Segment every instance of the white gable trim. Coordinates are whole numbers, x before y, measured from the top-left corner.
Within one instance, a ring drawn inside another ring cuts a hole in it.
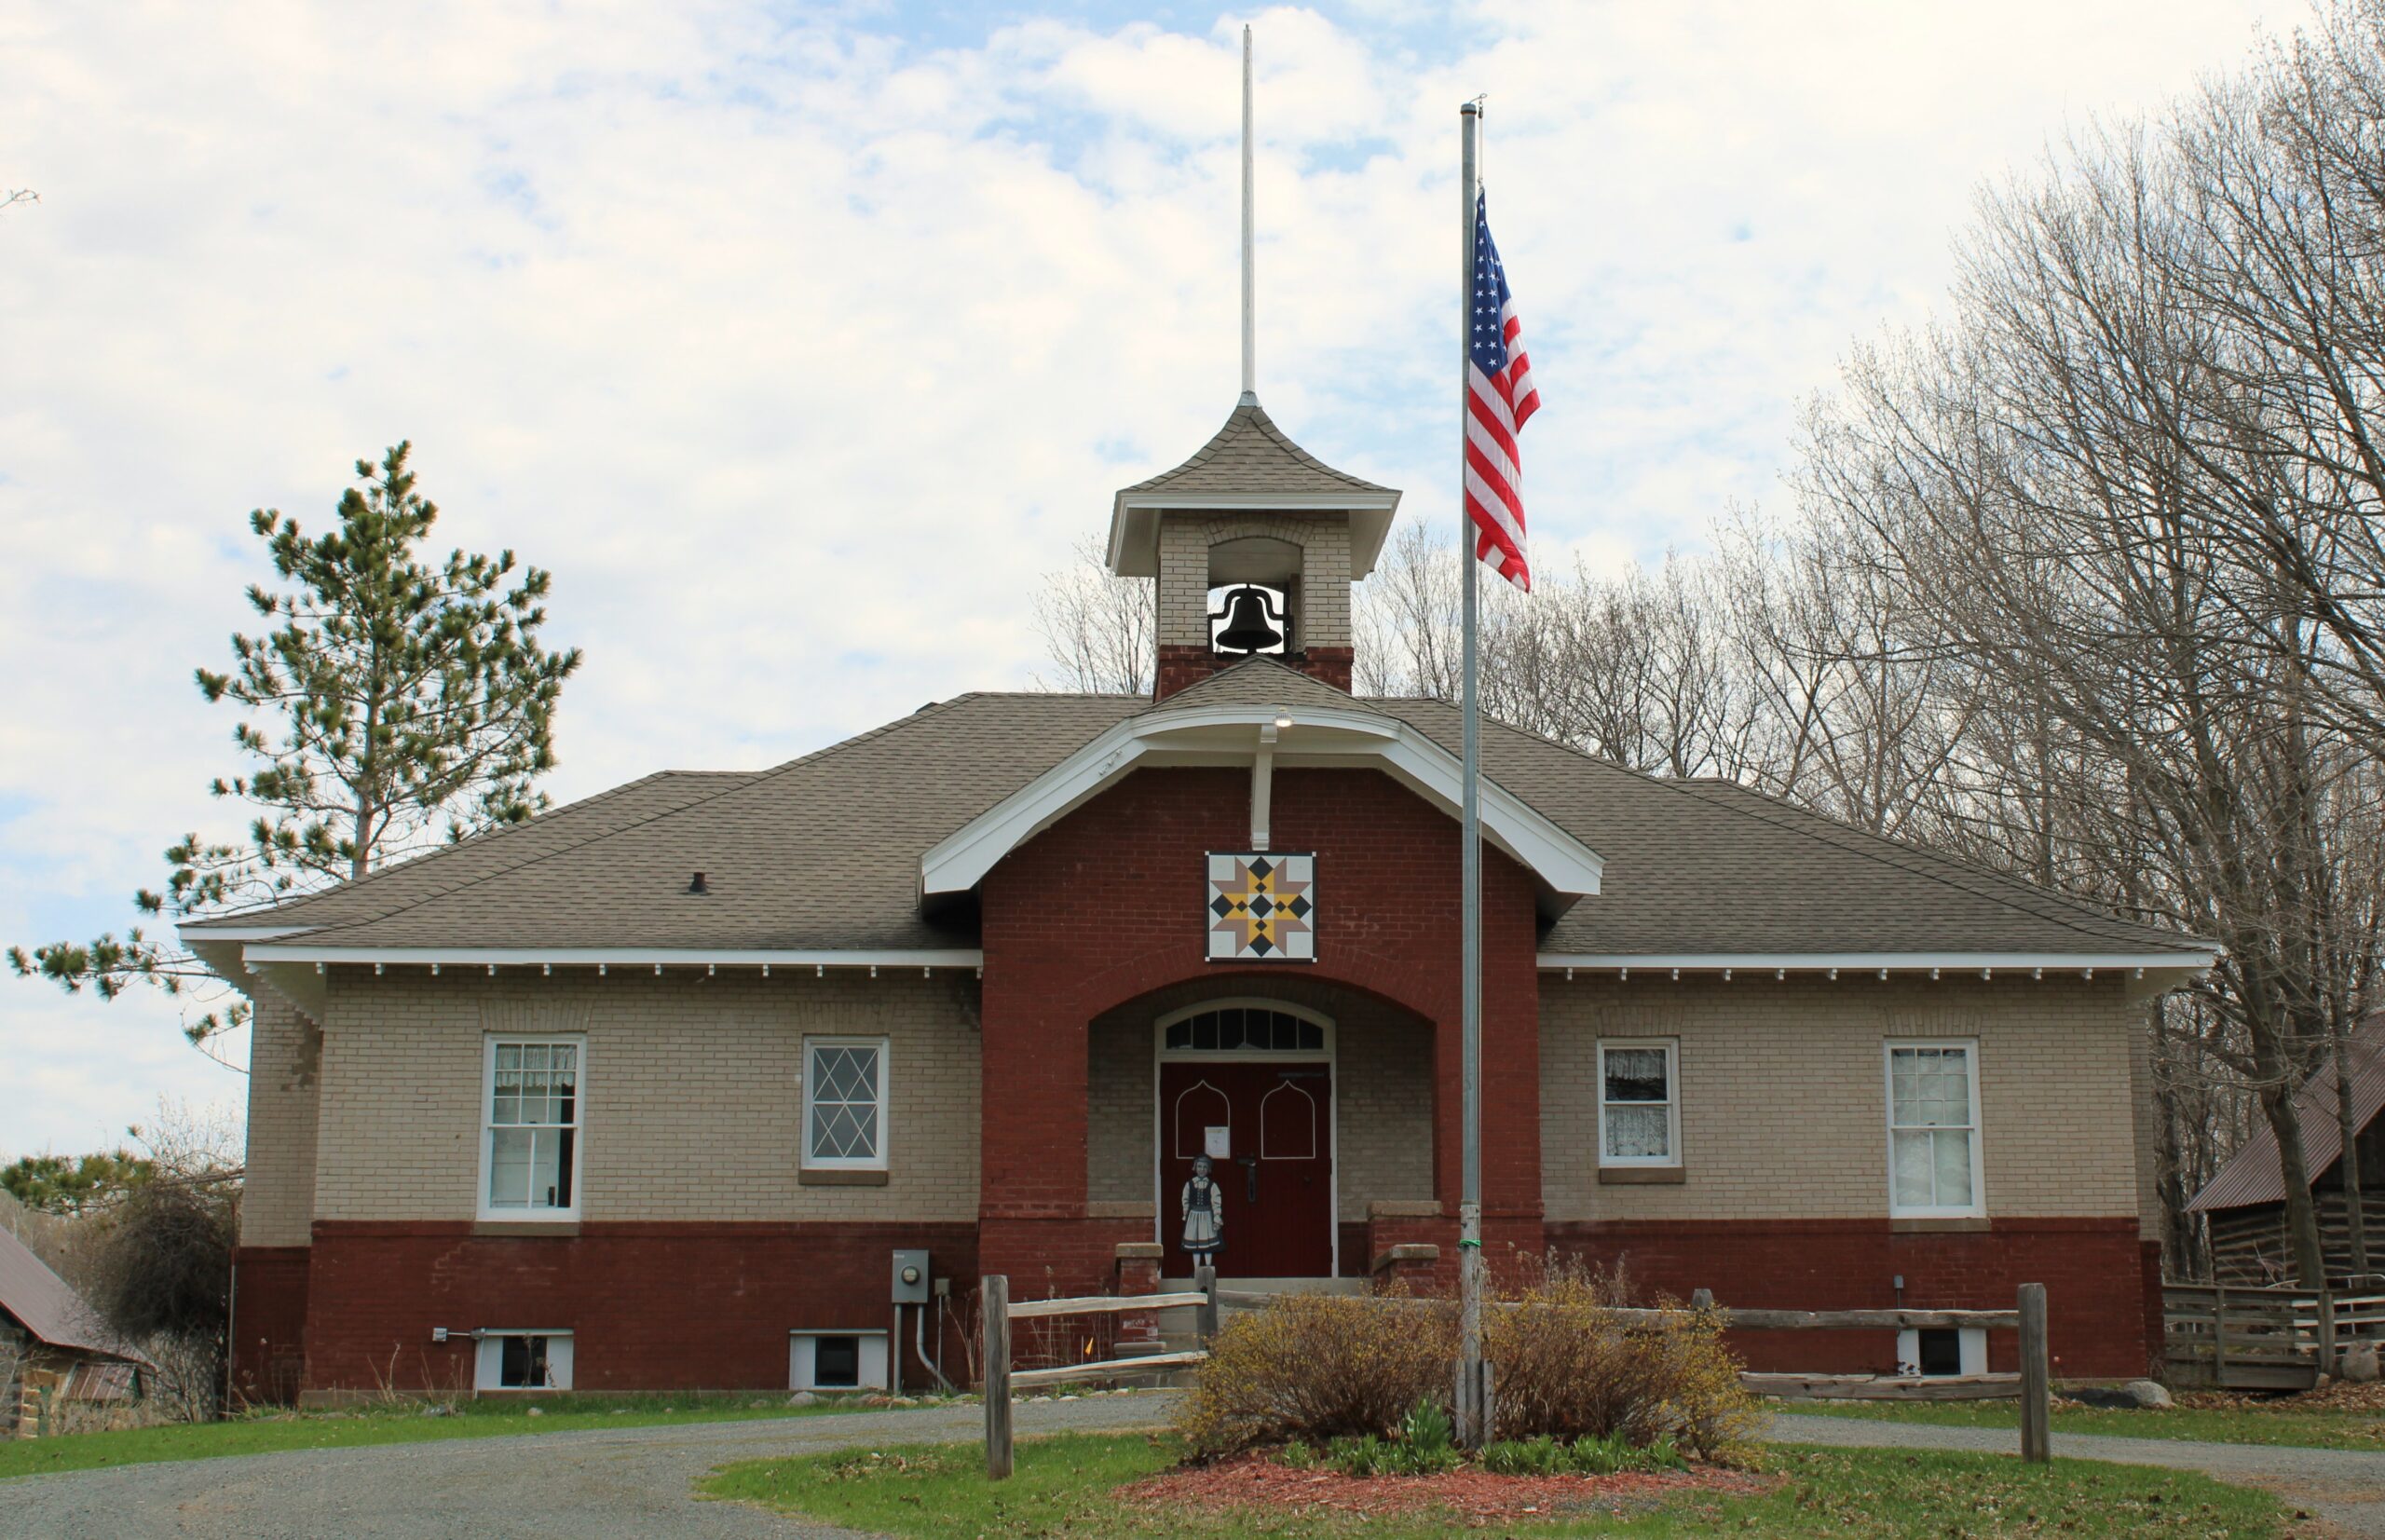
[[[1157,576],[1159,516],[1167,511],[1241,511],[1346,512],[1350,517],[1353,581],[1364,579],[1374,569],[1401,496],[1397,491],[1366,492],[1354,488],[1345,493],[1260,493],[1120,492],[1115,497],[1107,553],[1110,569],[1121,576]]]
[[[1274,728],[1274,768],[1360,764],[1382,770],[1444,811],[1455,814],[1461,797],[1462,766],[1456,757],[1403,722],[1356,708],[1199,705],[1151,713],[1122,722],[934,847],[921,858],[920,889],[923,895],[966,892],[977,885],[1001,859],[1142,764],[1250,764],[1261,750],[1261,730]],[[1599,893],[1602,858],[1526,803],[1487,778],[1480,783],[1481,822],[1486,839],[1533,871],[1553,893],[1576,896]],[[1280,715],[1291,717],[1290,727],[1275,728]]]
[[[1536,961],[1541,971],[1763,973],[1879,974],[1885,972],[1992,975],[1997,973],[2140,974],[2149,972],[2187,975],[2214,966],[2220,953],[2216,947],[2201,947],[2163,952],[2120,953],[1928,952],[1641,954],[1540,953]]]

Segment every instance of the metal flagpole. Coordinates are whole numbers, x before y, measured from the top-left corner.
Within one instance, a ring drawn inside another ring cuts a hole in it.
[[[1461,470],[1460,508],[1463,658],[1462,711],[1463,736],[1462,852],[1463,1167],[1459,1249],[1462,1338],[1456,1420],[1463,1443],[1478,1450],[1490,1440],[1488,1372],[1482,1358],[1483,1272],[1481,1244],[1480,1079],[1480,846],[1479,823],[1478,570],[1475,532],[1465,513],[1465,425],[1469,413],[1478,163],[1481,105],[1478,100],[1461,107],[1462,148]]]
[[[1255,383],[1255,294],[1252,38],[1250,26],[1243,28],[1242,163],[1241,169],[1242,280],[1242,404],[1256,404]]]

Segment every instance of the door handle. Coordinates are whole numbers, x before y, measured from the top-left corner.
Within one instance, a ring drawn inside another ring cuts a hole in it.
[[[1255,1206],[1259,1200],[1258,1186],[1256,1177],[1258,1166],[1257,1157],[1249,1155],[1235,1158],[1246,1169],[1246,1196],[1247,1205]]]

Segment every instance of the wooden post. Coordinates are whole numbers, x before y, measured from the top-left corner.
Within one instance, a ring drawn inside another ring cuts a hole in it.
[[[2215,1279],[2213,1315],[2213,1388],[2225,1390],[2226,1330],[2226,1300],[2224,1284]]]
[[[1219,1304],[1217,1297],[1217,1273],[1212,1265],[1203,1262],[1195,1268],[1195,1288],[1206,1296],[1205,1302],[1198,1308],[1196,1325],[1197,1345],[1204,1350],[1209,1349],[1219,1329]]]
[[[987,1275],[981,1281],[981,1307],[983,1312],[985,1357],[984,1388],[987,1473],[989,1480],[1007,1479],[1013,1473],[1013,1411],[1011,1392],[1011,1339],[1007,1275]]]
[[[2317,1337],[2319,1366],[2323,1374],[2332,1377],[2340,1375],[2340,1367],[2337,1360],[2337,1334],[2334,1302],[2331,1289],[2323,1286],[2319,1292],[2317,1306]]]
[[[2047,1329],[2047,1301],[2043,1284],[2021,1284],[2018,1300],[2022,1388],[2021,1408],[2021,1454],[2024,1462],[2043,1464],[2050,1461],[2050,1360]]]

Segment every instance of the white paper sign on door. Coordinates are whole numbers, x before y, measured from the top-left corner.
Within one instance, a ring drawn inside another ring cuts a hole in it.
[[[1205,1130],[1205,1153],[1214,1161],[1231,1159],[1230,1125],[1207,1125]]]

